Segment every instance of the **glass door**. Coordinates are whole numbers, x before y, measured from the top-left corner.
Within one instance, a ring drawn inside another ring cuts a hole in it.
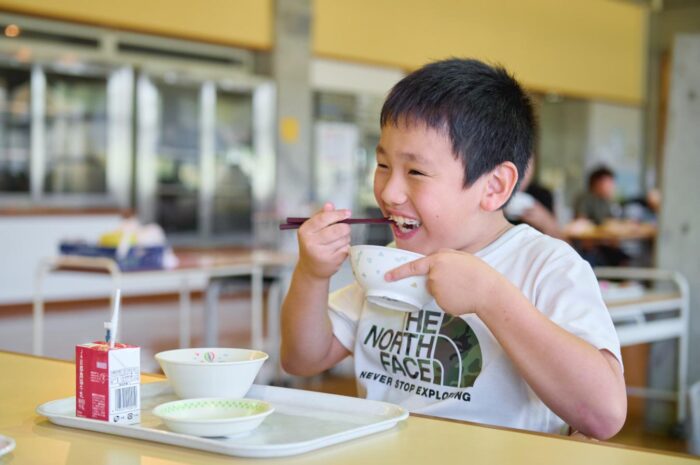
[[[54,72],[45,72],[46,95],[45,104],[45,156],[43,190],[47,196],[66,194],[107,195],[107,78],[98,77],[61,74]]]
[[[199,228],[198,209],[200,182],[200,136],[200,87],[195,84],[186,84],[154,79],[146,75],[141,75],[138,82],[137,95],[138,120],[137,173],[138,207],[141,219],[148,222],[154,221],[161,225],[167,233],[185,234],[196,234]]]
[[[270,83],[222,84],[213,81],[197,81],[174,75],[154,76],[143,72],[137,82],[138,133],[137,152],[137,208],[142,222],[154,221],[160,224],[174,243],[184,244],[215,243],[251,245],[259,234],[266,235],[269,229],[256,223],[256,215],[264,216],[274,196],[274,148],[273,115],[274,93]]]
[[[24,66],[10,60],[0,63],[0,204],[18,205],[18,200],[30,205],[73,207],[95,206],[128,207],[130,203],[129,189],[131,174],[132,144],[131,133],[133,73],[129,67],[111,68],[78,62],[71,70],[50,61]]]
[[[181,232],[196,232],[198,228],[197,213],[198,193],[200,185],[200,139],[199,116],[200,108],[199,89],[193,87],[161,83],[157,85],[160,97],[158,109],[160,114],[158,131],[157,158],[156,220],[166,231]]]
[[[28,198],[31,189],[30,184],[31,149],[31,70],[7,66],[0,66],[0,194],[10,194],[23,195]]]
[[[253,177],[255,173],[255,157],[253,145],[253,97],[251,92],[235,92],[218,90],[216,97],[215,150],[214,157],[215,175],[213,193],[212,220],[212,235],[227,234],[250,235],[252,231],[253,199]]]

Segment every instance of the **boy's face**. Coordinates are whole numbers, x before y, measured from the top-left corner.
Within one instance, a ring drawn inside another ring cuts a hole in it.
[[[612,176],[604,176],[598,180],[594,186],[593,190],[595,194],[604,199],[609,200],[614,199],[616,190],[615,181]]]
[[[485,177],[481,177],[468,188],[463,188],[464,168],[461,161],[453,155],[451,141],[446,133],[432,129],[421,123],[411,124],[400,123],[398,127],[390,123],[383,127],[377,150],[377,166],[374,178],[374,194],[384,216],[393,219],[392,228],[398,247],[427,255],[444,248],[473,252],[478,240],[481,195],[484,191]]]

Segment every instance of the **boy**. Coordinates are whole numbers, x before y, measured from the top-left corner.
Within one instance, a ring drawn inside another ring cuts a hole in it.
[[[300,257],[282,309],[282,363],[287,372],[309,376],[330,368],[352,353],[359,391],[364,397],[397,403],[414,412],[546,432],[563,432],[572,429],[603,440],[620,430],[627,411],[618,340],[590,267],[565,243],[538,233],[527,225],[511,226],[502,212],[526,167],[532,152],[535,122],[530,102],[516,81],[504,71],[473,60],[452,59],[427,65],[403,79],[392,90],[383,106],[374,185],[375,197],[385,217],[390,217],[397,247],[427,255],[386,273],[385,279],[396,280],[412,275],[427,274],[429,290],[436,300],[417,313],[403,313],[367,304],[357,282],[328,296],[328,282],[347,256],[350,244],[350,226],[338,222],[351,214],[327,204],[298,230]],[[392,334],[391,344],[378,342],[377,333]]]
[[[603,166],[594,170],[589,174],[588,181],[588,191],[584,193],[577,199],[575,207],[575,217],[588,219],[598,225],[603,223],[607,220],[619,216],[615,210],[621,209],[614,202],[616,188],[615,183],[615,175],[613,171],[608,168]]]
[[[614,201],[616,189],[615,174],[611,169],[602,166],[593,170],[588,176],[588,190],[577,199],[575,205],[575,217],[580,220],[587,220],[599,225],[620,217],[621,207]],[[631,256],[617,244],[587,244],[583,242],[573,244],[578,247],[581,255],[593,266],[625,266],[629,264]]]

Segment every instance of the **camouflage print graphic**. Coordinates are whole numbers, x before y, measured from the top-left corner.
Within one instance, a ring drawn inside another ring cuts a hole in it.
[[[443,364],[438,360],[433,360],[432,362],[433,372],[433,376],[432,383],[435,384],[443,385]]]
[[[481,372],[483,363],[481,348],[475,332],[464,319],[448,315],[441,311],[424,309],[419,312],[403,314],[403,323],[401,327],[384,327],[376,324],[368,325],[367,330],[362,339],[364,346],[377,353],[377,360],[385,371],[399,377],[404,377],[441,386],[462,389],[473,386]]]
[[[435,361],[433,365],[440,365],[442,369],[434,371],[434,383],[457,388],[464,388],[473,386],[482,369],[482,355],[478,339],[470,326],[463,319],[445,314],[442,323],[435,347],[434,356]]]

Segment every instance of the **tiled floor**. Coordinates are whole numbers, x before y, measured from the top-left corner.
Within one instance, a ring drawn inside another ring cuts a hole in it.
[[[146,372],[159,372],[159,367],[152,356],[159,351],[178,347],[178,303],[175,297],[153,299],[125,300],[122,310],[120,333],[120,340],[140,346],[142,350],[142,370]],[[79,343],[103,338],[103,322],[108,319],[109,310],[105,301],[104,305],[78,306],[71,308],[63,304],[61,310],[48,305],[45,323],[46,338],[45,355],[70,360],[74,359],[74,346]],[[247,347],[250,343],[250,320],[248,295],[223,297],[219,307],[219,318],[221,330],[219,334],[220,345],[226,347]],[[623,430],[611,441],[628,445],[679,452],[686,451],[686,441],[660,434],[652,434],[645,431],[642,418],[643,412],[637,400],[636,408],[630,408],[630,416]],[[31,310],[3,312],[0,308],[0,350],[5,350],[30,353],[32,344]],[[356,392],[351,370],[346,363],[343,368],[333,373],[309,379],[285,378],[286,382],[295,387],[354,396]],[[201,299],[195,298],[192,303],[192,329],[194,346],[201,344],[203,327],[202,322],[203,307]],[[262,376],[269,378],[275,366],[266,366],[268,372]]]

